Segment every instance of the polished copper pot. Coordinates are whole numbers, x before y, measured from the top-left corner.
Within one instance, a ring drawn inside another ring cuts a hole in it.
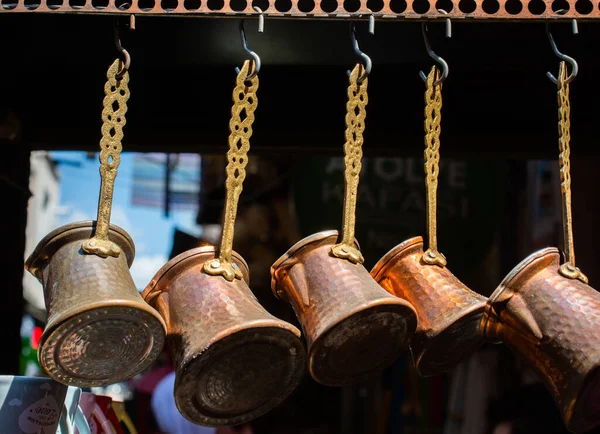
[[[482,322],[482,327],[488,339],[504,343],[528,361],[549,389],[560,410],[567,428],[573,432],[585,432],[600,423],[600,294],[582,281],[565,277],[559,272],[560,256],[557,248],[547,248],[532,254],[513,269],[490,297]]]
[[[118,257],[109,256],[105,258],[82,252],[82,242],[90,238],[95,228],[95,222],[85,221],[62,226],[48,234],[38,245],[24,265],[43,285],[48,318],[38,351],[40,363],[49,376],[62,383],[82,387],[101,386],[116,383],[130,378],[141,372],[155,360],[163,348],[166,327],[160,315],[143,301],[133,281],[129,270],[134,258],[134,244],[128,234],[121,228],[111,225],[109,231],[110,240],[122,250]]]
[[[414,237],[398,245],[381,258],[372,270],[371,275],[380,285],[392,294],[411,303],[417,312],[418,322],[417,330],[410,346],[417,371],[424,376],[440,374],[448,370],[479,347],[484,340],[480,329],[480,323],[486,304],[486,298],[472,291],[454,276],[447,267],[434,264],[428,264],[423,261],[423,237]]]
[[[416,327],[416,313],[408,302],[392,296],[377,284],[362,265],[334,256],[331,251],[338,238],[338,231],[324,231],[307,237],[296,244],[271,267],[273,292],[278,297],[291,303],[301,323],[308,343],[309,355],[309,371],[315,380],[326,385],[338,386],[361,380],[391,364],[407,347]]]
[[[232,266],[242,272],[242,278],[229,281],[222,277],[208,275],[203,269],[204,264],[215,259],[215,247],[205,246],[185,252],[172,259],[159,270],[142,294],[147,301],[157,308],[167,324],[168,336],[176,372],[175,401],[181,414],[194,423],[213,426],[242,424],[265,413],[285,399],[295,388],[301,379],[305,370],[306,354],[299,330],[294,326],[271,315],[260,305],[248,286],[249,276],[247,263],[236,252],[232,252]]]

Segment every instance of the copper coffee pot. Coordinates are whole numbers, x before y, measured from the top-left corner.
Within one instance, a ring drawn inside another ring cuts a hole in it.
[[[558,86],[560,170],[564,243],[564,259],[563,263],[557,248],[546,248],[532,254],[515,267],[505,278],[491,296],[481,323],[486,337],[491,340],[504,343],[529,362],[548,388],[561,412],[566,427],[573,432],[585,432],[600,424],[600,294],[587,284],[588,278],[576,267],[572,228],[570,164],[570,124],[569,83],[575,76],[577,69],[575,61],[569,57],[574,72],[567,78],[566,63],[561,61],[558,80],[549,75]],[[557,51],[552,36],[548,33],[553,48]]]
[[[179,255],[163,266],[143,292],[143,297],[159,310],[168,327],[168,340],[171,347],[176,372],[175,401],[182,415],[194,423],[213,426],[242,424],[265,413],[285,399],[296,387],[304,374],[306,354],[299,330],[294,326],[271,315],[259,304],[249,287],[249,273],[247,264],[232,248],[238,200],[242,190],[257,100],[259,62],[254,62],[255,69],[251,71],[251,62],[246,61],[238,74],[234,91],[226,172],[226,197],[221,245],[217,253],[213,246],[196,248]]]
[[[483,340],[479,325],[486,301],[484,297],[472,291],[453,275],[447,267],[446,257],[437,250],[436,199],[439,169],[440,128],[442,99],[442,84],[448,73],[448,67],[445,61],[430,50],[424,23],[423,33],[428,53],[441,64],[443,72],[441,76],[438,68],[434,66],[427,77],[421,73],[426,83],[425,159],[428,249],[424,251],[422,237],[416,237],[405,241],[391,250],[376,264],[371,273],[375,280],[391,293],[410,302],[416,310],[418,318],[417,332],[410,345],[415,366],[420,375],[428,376],[442,373],[451,368],[479,347]]]
[[[26,267],[43,285],[48,321],[40,341],[39,356],[40,363],[49,376],[62,383],[82,387],[101,386],[119,382],[133,377],[152,363],[163,348],[166,327],[160,315],[142,300],[133,281],[129,270],[134,258],[134,243],[124,229],[109,224],[114,183],[120,161],[121,143],[129,95],[127,66],[116,60],[108,70],[105,91],[100,159],[101,186],[97,222],[79,222],[60,227],[49,234],[41,241],[26,262]]]
[[[407,346],[416,326],[416,315],[411,305],[405,301],[390,295],[373,280],[362,264],[364,260],[354,236],[356,198],[361,164],[364,123],[366,114],[368,75],[370,68],[370,59],[366,67],[357,64],[349,78],[346,124],[345,163],[345,194],[342,239],[338,244],[338,231],[325,231],[310,236],[297,243],[272,266],[272,290],[276,296],[291,303],[306,335],[309,351],[309,371],[315,380],[326,385],[337,386],[361,380],[391,364]],[[358,49],[358,44],[354,38],[355,49],[362,56],[367,56]]]

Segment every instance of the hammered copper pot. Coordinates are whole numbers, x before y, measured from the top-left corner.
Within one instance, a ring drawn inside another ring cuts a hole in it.
[[[291,303],[301,323],[308,343],[309,355],[309,371],[315,380],[326,385],[337,386],[351,383],[361,380],[391,364],[407,347],[416,327],[416,313],[408,302],[392,296],[376,283],[362,264],[355,264],[347,260],[333,256],[331,250],[338,238],[338,231],[324,231],[310,236],[297,243],[272,266],[272,290],[276,296]]]
[[[95,222],[85,221],[62,226],[48,234],[38,245],[26,262],[26,268],[43,284],[48,318],[47,324],[40,341],[39,356],[40,364],[52,378],[64,384],[85,387],[108,385],[128,379],[141,372],[155,360],[163,348],[166,327],[160,315],[141,298],[133,281],[129,270],[134,258],[134,244],[128,234],[120,228],[111,224],[109,232],[110,239],[122,250],[118,256],[103,257],[84,253],[81,248],[82,242],[90,238],[95,228]]]
[[[529,362],[549,389],[560,410],[567,428],[573,432],[585,432],[600,423],[600,294],[590,286],[576,279],[567,278],[559,273],[560,255],[556,248],[547,248],[532,254],[513,269],[490,297],[482,322],[482,327],[488,339],[503,342]]]
[[[480,323],[486,304],[486,298],[472,291],[453,275],[447,267],[423,263],[423,237],[414,237],[398,245],[381,258],[370,273],[374,279],[384,288],[392,294],[411,303],[417,312],[418,324],[415,336],[410,345],[416,369],[422,375],[426,376],[439,374],[445,372],[478,348],[483,343],[483,336],[480,330]]]
[[[194,423],[213,426],[242,424],[265,413],[285,399],[295,388],[303,376],[306,359],[305,348],[296,327],[271,315],[260,305],[248,286],[248,266],[236,252],[232,252],[232,262],[242,273],[242,279],[227,280],[221,276],[210,276],[203,271],[204,264],[215,257],[215,247],[205,246],[182,253],[163,266],[143,292],[143,297],[160,311],[168,326],[168,336],[176,372],[175,401],[181,414]]]

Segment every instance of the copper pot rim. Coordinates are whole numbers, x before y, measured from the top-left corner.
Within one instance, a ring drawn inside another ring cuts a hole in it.
[[[336,230],[324,230],[326,231],[317,232],[302,239],[289,248],[287,252],[274,262],[270,269],[272,278],[271,281],[271,288],[273,293],[277,298],[277,286],[276,271],[287,265],[286,262],[292,259],[297,253],[311,244],[322,241],[335,236],[336,240],[338,239],[340,233]],[[355,239],[355,245],[360,251],[360,246],[357,240]],[[332,244],[335,244],[335,240]]]
[[[159,269],[143,291],[141,295],[146,302],[150,303],[152,301],[147,299],[149,295],[157,290],[161,292],[165,291],[168,292],[168,288],[161,288],[161,282],[169,272],[174,271],[178,268],[183,268],[195,265],[201,262],[203,263],[210,259],[211,253],[214,259],[217,250],[216,246],[211,245],[194,248],[186,251],[176,256],[170,260]],[[249,285],[249,269],[247,264],[241,255],[232,250],[232,258],[242,271],[244,281]],[[219,276],[210,276],[213,277],[221,277]],[[154,296],[149,298],[154,298]]]
[[[46,235],[38,244],[25,263],[25,268],[31,273],[39,279],[39,270],[44,268],[54,254],[62,247],[68,243],[88,239],[94,231],[96,227],[96,221],[92,220],[86,220],[72,223],[58,227]],[[110,227],[111,240],[117,244],[124,252],[127,260],[128,267],[131,267],[135,254],[135,246],[133,241],[129,234],[119,226],[111,224]]]
[[[423,240],[422,236],[415,236],[404,241],[399,244],[386,253],[375,265],[369,273],[377,280],[378,275],[384,271],[387,265],[391,264],[391,261],[401,256],[411,253],[413,249],[420,247],[423,251]]]
[[[531,254],[524,259],[508,273],[498,286],[494,292],[490,295],[488,304],[493,304],[500,298],[508,294],[503,293],[507,291],[515,292],[519,290],[518,280],[523,278],[523,272],[539,261],[547,260],[550,264],[555,258],[555,256],[560,256],[560,251],[554,247],[546,247]]]

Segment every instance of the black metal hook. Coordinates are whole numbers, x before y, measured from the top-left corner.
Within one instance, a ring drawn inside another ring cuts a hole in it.
[[[578,74],[578,64],[575,59],[559,51],[557,47],[556,43],[550,31],[550,23],[546,23],[546,33],[550,43],[553,52],[560,60],[568,62],[571,66],[571,73],[566,80],[567,84],[571,82]],[[576,19],[572,19],[572,31],[574,35],[578,35],[578,28]],[[547,72],[546,75],[554,84],[558,84],[558,80],[551,72]],[[567,11],[563,9],[556,12],[559,14],[563,14]]]
[[[371,72],[372,68],[372,62],[369,56],[362,51],[360,49],[356,36],[355,23],[351,21],[350,26],[350,34],[352,42],[354,52],[363,62],[364,67],[364,71],[361,75],[357,80],[357,84],[361,85]],[[373,35],[374,33],[375,20],[373,15],[369,15],[369,33]],[[350,76],[350,70],[346,73]]]
[[[442,70],[442,74],[440,78],[435,81],[434,85],[438,85],[444,82],[448,76],[449,72],[449,67],[446,61],[432,50],[427,34],[427,23],[422,23],[422,33],[426,49],[429,56],[440,65]],[[451,22],[450,18],[446,18],[446,38],[451,38],[452,35]],[[427,75],[422,71],[420,71],[419,74],[423,81],[427,82]],[[438,9],[438,12],[447,16],[448,12],[442,9]]]
[[[244,19],[242,19],[239,26],[240,34],[243,48],[246,52],[252,59],[254,63],[254,67],[251,73],[247,77],[248,80],[253,79],[259,73],[261,66],[261,60],[257,53],[249,49],[247,43],[245,33],[244,23]],[[252,7],[259,15],[258,32],[263,34],[264,30],[264,12],[257,6]],[[239,75],[240,69],[241,68],[237,67],[235,69]]]
[[[123,65],[122,69],[117,73],[117,79],[122,78],[125,73],[129,70],[131,63],[131,57],[128,51],[122,46],[120,38],[119,29],[119,24],[118,19],[116,16],[113,22],[113,35],[115,46],[121,57],[122,57]]]

